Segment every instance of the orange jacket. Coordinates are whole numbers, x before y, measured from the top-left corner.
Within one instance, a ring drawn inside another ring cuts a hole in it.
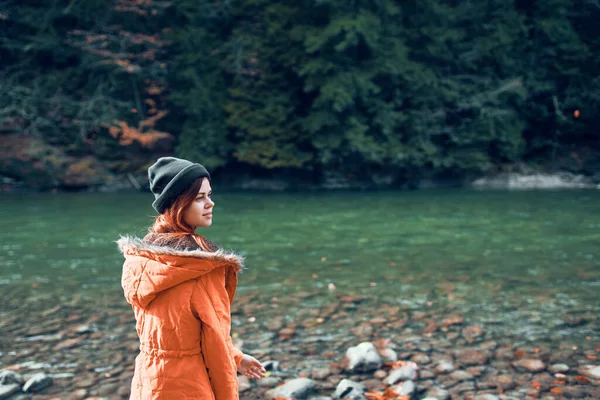
[[[140,353],[137,357],[131,391],[131,400],[171,399],[236,400],[238,396],[237,369],[243,354],[233,347],[230,332],[230,309],[237,286],[237,273],[243,266],[243,259],[237,255],[220,250],[213,253],[197,250],[179,250],[172,247],[152,245],[140,239],[131,237],[122,237],[117,243],[125,258],[122,277],[122,285],[126,299],[131,304],[135,314],[137,332],[140,339]]]

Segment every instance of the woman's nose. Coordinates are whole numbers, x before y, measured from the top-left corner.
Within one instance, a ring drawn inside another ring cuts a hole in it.
[[[215,204],[213,200],[209,198],[207,203],[207,207],[209,208],[214,206]]]

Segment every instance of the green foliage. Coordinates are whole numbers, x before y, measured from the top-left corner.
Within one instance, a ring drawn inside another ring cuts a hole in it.
[[[176,154],[216,168],[240,163],[266,169],[297,168],[354,175],[363,171],[467,173],[534,158],[551,161],[560,153],[574,148],[597,147],[600,112],[600,7],[593,1],[578,3],[565,0],[529,1],[355,0],[250,0],[240,1],[174,0],[170,2],[145,2],[148,12],[119,12],[115,2],[72,2],[66,1],[12,5],[6,11],[7,19],[0,19],[6,34],[0,49],[5,68],[0,108],[1,125],[17,124],[55,144],[83,146],[99,125],[117,119],[135,126],[146,110],[142,90],[148,80],[162,82],[167,90],[158,96],[169,110],[160,128],[177,136]],[[157,34],[168,47],[122,33]],[[128,55],[119,61],[101,56],[103,50]],[[96,35],[108,35],[102,47],[93,48]],[[76,41],[80,30],[87,32],[87,41]],[[104,137],[102,148],[111,149],[110,137]],[[157,57],[143,57],[149,50],[156,51]],[[122,40],[113,40],[114,32],[121,32]],[[132,107],[141,111],[132,116]]]

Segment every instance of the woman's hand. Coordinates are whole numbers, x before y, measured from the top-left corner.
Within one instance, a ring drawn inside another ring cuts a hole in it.
[[[266,375],[266,370],[259,361],[250,355],[244,354],[242,359],[237,369],[238,372],[246,376],[251,379],[255,379],[258,380],[264,378]]]

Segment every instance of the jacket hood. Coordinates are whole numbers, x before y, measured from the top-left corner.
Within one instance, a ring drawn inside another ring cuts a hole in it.
[[[154,245],[139,238],[128,236],[122,236],[117,242],[118,247],[125,257],[125,261],[123,266],[122,283],[126,300],[133,305],[144,308],[161,292],[189,280],[195,279],[219,267],[231,268],[235,273],[243,269],[244,258],[237,254],[220,249],[214,252],[209,252],[199,249],[183,250],[168,246]]]

